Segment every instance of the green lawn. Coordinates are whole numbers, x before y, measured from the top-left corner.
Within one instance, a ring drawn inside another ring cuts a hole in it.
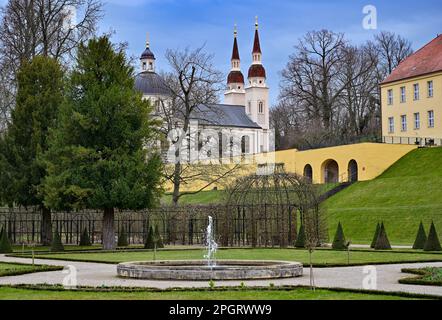
[[[0,287],[0,300],[405,300],[410,298],[389,295],[360,293],[341,291],[337,291],[318,289],[314,292],[305,288],[298,288],[291,290],[236,290],[220,291],[216,290],[212,291],[169,291],[159,292],[145,291],[123,292],[114,291],[98,292],[58,290],[34,290],[26,288]]]
[[[220,203],[224,201],[225,194],[223,191],[213,190],[208,191],[203,191],[199,193],[192,195],[183,195],[180,199],[180,204],[188,205],[207,204],[213,204]],[[161,200],[162,204],[172,204],[172,194],[165,194]]]
[[[427,285],[436,286],[442,286],[442,268],[434,267],[426,267],[428,268],[414,269],[403,269],[402,272],[407,273],[414,274],[415,276],[400,279],[399,282],[405,284]]]
[[[442,236],[442,148],[434,148],[430,149],[420,149],[413,151],[397,162],[377,179],[366,182],[359,182],[328,199],[323,205],[327,212],[329,223],[330,238],[332,238],[339,221],[343,224],[345,235],[355,243],[367,244],[371,242],[377,222],[384,221],[389,238],[392,244],[406,244],[411,245],[414,241],[420,221],[423,220],[427,233],[432,220],[434,220],[438,233]]]
[[[307,264],[309,260],[308,251],[297,249],[222,249],[217,252],[217,259],[224,259],[255,260],[278,260],[297,261]],[[350,254],[350,264],[376,264],[406,262],[435,261],[442,261],[442,254],[436,254],[407,251],[404,252],[372,251],[353,250]],[[58,259],[64,260],[85,261],[112,263],[117,263],[130,261],[153,260],[153,251],[126,251],[124,252],[111,252],[65,253],[43,254],[37,256],[37,258]],[[347,251],[337,251],[326,249],[316,250],[313,254],[313,263],[317,266],[324,266],[347,265]],[[158,251],[156,258],[159,260],[190,260],[192,259],[201,260],[205,252],[202,248],[195,250],[174,250]]]
[[[38,265],[33,265],[35,266],[30,265],[13,263],[8,263],[0,262],[0,277],[7,276],[11,276],[24,274],[37,272],[52,271],[64,269],[61,267],[54,266]]]

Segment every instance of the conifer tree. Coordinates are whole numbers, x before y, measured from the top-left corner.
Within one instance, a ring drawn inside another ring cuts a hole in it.
[[[124,225],[123,225],[119,234],[118,241],[118,247],[127,247],[128,245],[127,233],[126,233]]]
[[[297,248],[305,248],[305,228],[303,223],[301,221],[301,225],[299,230],[298,235],[296,239],[295,246]]]
[[[84,228],[84,230],[82,234],[81,233],[80,241],[79,245],[82,246],[91,246],[92,244],[90,239],[89,234],[86,228]]]
[[[370,247],[373,248],[375,248],[376,242],[379,236],[380,228],[381,227],[379,222],[378,221],[376,228],[372,242]]]
[[[427,237],[425,232],[424,227],[422,222],[421,221],[419,227],[418,231],[413,247],[413,249],[423,249],[427,240]]]
[[[13,252],[12,247],[7,234],[6,229],[5,231],[2,227],[0,234],[0,253],[11,253]]]
[[[154,230],[152,224],[149,228],[147,235],[145,244],[144,248],[147,249],[154,249],[155,245],[154,238]]]
[[[379,234],[375,245],[375,250],[390,250],[391,248],[390,242],[389,242],[385,227],[383,222],[382,221],[380,228]]]
[[[332,244],[332,248],[336,250],[343,250],[347,248],[344,234],[341,222],[339,222],[338,225],[337,230],[335,235],[334,240]]]
[[[51,246],[51,251],[54,252],[59,252],[64,251],[64,247],[62,243],[60,234],[58,230],[58,228],[53,235],[53,238]]]
[[[432,222],[430,228],[430,229],[427,240],[424,246],[424,251],[442,251],[441,245],[438,237],[434,223],[435,222]]]

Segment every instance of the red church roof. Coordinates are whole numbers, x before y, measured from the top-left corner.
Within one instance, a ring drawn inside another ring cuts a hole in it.
[[[252,53],[263,53],[261,52],[259,36],[258,30],[255,30],[255,36],[254,40],[253,51]]]
[[[380,84],[384,84],[428,74],[440,71],[442,71],[442,35],[438,35],[436,38],[419,50],[401,62],[385,80]]]
[[[237,42],[237,38],[235,36],[234,41],[233,49],[232,56],[232,58],[230,59],[235,60],[240,60],[239,51]]]

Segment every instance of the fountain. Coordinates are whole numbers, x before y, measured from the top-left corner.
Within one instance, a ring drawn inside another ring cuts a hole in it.
[[[209,215],[206,233],[206,253],[203,260],[156,261],[147,261],[120,263],[117,267],[117,272],[118,276],[140,279],[159,280],[192,280],[196,281],[219,280],[242,280],[265,279],[289,278],[302,276],[303,268],[302,264],[297,262],[275,261],[224,260],[216,260],[215,256],[218,246],[214,239],[213,218]]]

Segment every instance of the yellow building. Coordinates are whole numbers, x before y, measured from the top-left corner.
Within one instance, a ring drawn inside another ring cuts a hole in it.
[[[382,130],[383,142],[397,144],[442,145],[442,34],[432,41],[399,64],[399,65],[381,84]]]

